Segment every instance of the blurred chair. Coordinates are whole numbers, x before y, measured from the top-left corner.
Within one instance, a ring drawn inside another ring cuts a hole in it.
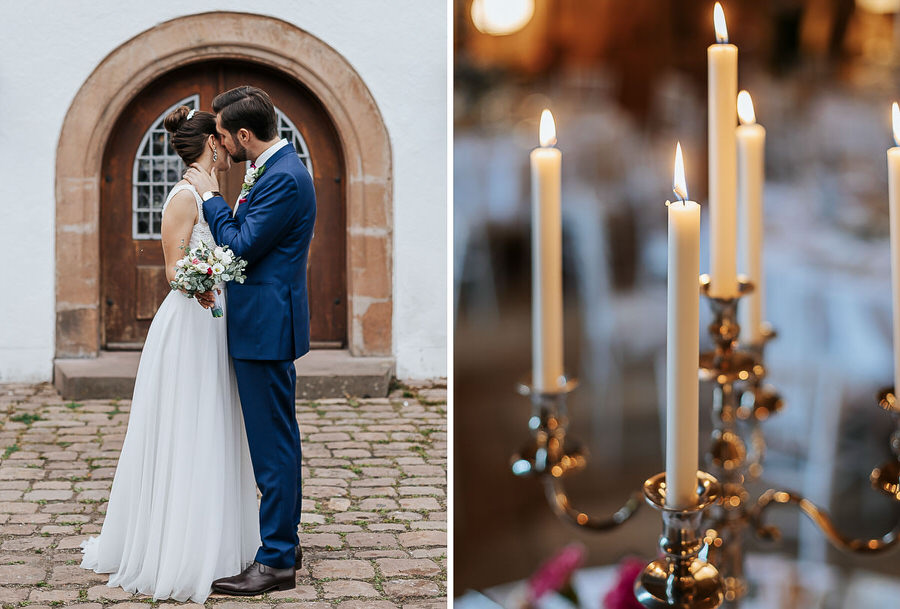
[[[490,140],[470,134],[458,133],[454,142],[453,272],[454,278],[454,321],[458,315],[463,282],[472,282],[473,303],[478,309],[478,313],[496,321],[499,314],[493,267],[487,230],[489,215],[489,185],[493,176],[489,170],[492,148]]]
[[[570,267],[573,271],[582,319],[582,348],[580,378],[585,387],[579,394],[591,397],[595,402],[590,405],[592,429],[589,445],[592,453],[606,466],[618,464],[623,457],[624,413],[622,349],[627,336],[618,336],[617,312],[613,296],[607,237],[606,209],[591,186],[578,181],[566,184],[563,208],[564,250]]]

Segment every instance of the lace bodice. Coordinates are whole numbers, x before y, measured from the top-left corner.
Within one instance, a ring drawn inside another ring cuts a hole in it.
[[[204,217],[202,207],[202,198],[195,188],[189,184],[181,184],[174,187],[168,195],[162,209],[162,214],[164,215],[166,207],[175,194],[183,190],[189,190],[193,195],[197,204],[198,212],[198,222],[193,226],[189,244],[189,248],[194,248],[202,242],[213,247],[217,245],[214,239],[209,226]]]

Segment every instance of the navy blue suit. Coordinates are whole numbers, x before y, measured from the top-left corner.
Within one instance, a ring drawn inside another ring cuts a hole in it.
[[[235,254],[248,262],[245,284],[227,283],[227,325],[229,348],[234,364],[256,482],[262,495],[260,510],[260,530],[262,545],[255,557],[258,562],[275,568],[285,568],[294,564],[294,548],[298,543],[297,531],[301,512],[301,457],[300,436],[295,413],[296,374],[293,361],[309,351],[309,314],[306,272],[308,253],[315,223],[316,203],[311,176],[299,160],[293,147],[289,144],[273,154],[235,216],[222,197],[212,197],[203,204],[205,217],[218,244],[229,246]]]

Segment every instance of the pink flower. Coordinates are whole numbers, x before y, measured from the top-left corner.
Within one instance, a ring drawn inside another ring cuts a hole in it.
[[[603,600],[603,609],[643,609],[643,607],[637,600],[634,593],[634,585],[637,578],[643,570],[648,561],[633,557],[628,557],[621,561],[616,584],[606,595]]]
[[[584,546],[576,543],[568,545],[555,555],[541,565],[529,580],[529,590],[532,598],[536,600],[550,592],[558,592],[571,585],[571,578],[573,573],[583,562],[586,552]]]
[[[200,263],[199,259],[195,258],[190,262],[195,265]]]

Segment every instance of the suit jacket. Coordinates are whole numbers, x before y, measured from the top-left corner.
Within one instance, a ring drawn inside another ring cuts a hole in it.
[[[316,203],[312,179],[306,168],[300,162],[292,145],[288,144],[272,155],[264,165],[265,169],[234,216],[223,197],[213,197],[203,203],[204,215],[218,244],[230,247],[233,252],[247,261],[245,284],[230,282],[226,286],[228,299],[227,328],[230,355],[238,359],[261,360],[279,360],[296,359],[309,351],[309,312],[306,271],[308,254],[316,217]]]

